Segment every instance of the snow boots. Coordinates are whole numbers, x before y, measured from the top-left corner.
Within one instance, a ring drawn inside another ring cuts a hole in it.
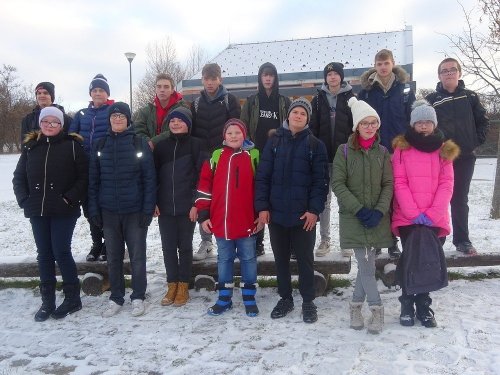
[[[364,318],[362,314],[362,310],[363,302],[350,302],[350,328],[357,330],[360,330],[364,328]]]
[[[219,295],[218,299],[214,305],[207,310],[207,314],[214,316],[218,316],[232,308],[232,302],[233,288],[232,284],[227,284],[228,286],[227,288],[225,284],[217,284],[217,290],[219,291]]]
[[[245,283],[241,289],[242,297],[245,308],[246,315],[250,317],[254,317],[258,315],[259,310],[256,304],[255,296],[256,292],[256,284],[247,284]]]
[[[401,304],[400,323],[403,326],[413,326],[414,324],[415,309],[414,308],[414,295],[407,295],[403,294],[398,298]]]
[[[416,313],[416,317],[420,320],[421,324],[427,328],[432,328],[437,326],[437,323],[434,317],[434,311],[430,307],[432,300],[427,292],[424,294],[419,294],[415,296]]]
[[[66,317],[66,316],[75,312],[81,310],[82,306],[80,295],[80,282],[76,283],[68,284],[63,282],[63,290],[65,297],[63,303],[50,315],[55,319],[60,319]]]
[[[383,328],[384,322],[384,307],[381,305],[373,305],[368,307],[370,308],[372,314],[369,320],[367,327],[368,333],[375,334],[377,334],[381,332]]]
[[[177,293],[178,283],[179,282],[171,282],[167,283],[167,292],[163,298],[162,297],[161,304],[163,306],[167,306],[173,304]]]
[[[189,283],[185,282],[179,282],[177,286],[177,292],[173,303],[175,307],[179,307],[185,305],[189,299],[189,293],[188,291],[189,287]]]
[[[34,319],[38,322],[43,322],[49,318],[56,308],[55,304],[56,298],[55,292],[56,284],[52,282],[44,282],[46,283],[41,283],[39,287],[42,300],[42,304],[41,306],[35,315]]]

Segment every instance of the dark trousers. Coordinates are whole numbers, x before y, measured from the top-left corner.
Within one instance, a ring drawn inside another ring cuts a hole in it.
[[[40,282],[55,284],[56,280],[55,262],[57,262],[64,283],[69,284],[79,283],[78,275],[76,265],[71,252],[71,242],[73,233],[77,220],[77,216],[62,216],[56,217],[39,216],[30,218],[34,238],[37,248],[37,258],[40,277]]]
[[[88,210],[88,204],[86,200],[82,205],[84,215],[87,219],[89,224],[90,232],[93,245],[96,244],[102,244],[104,238],[104,234],[102,229],[95,225],[90,221]]]
[[[451,214],[453,230],[453,243],[455,246],[464,242],[470,242],[469,236],[468,223],[469,210],[468,201],[468,197],[470,185],[474,171],[476,157],[473,155],[466,155],[455,160],[453,164],[454,170],[454,188],[451,203]]]
[[[160,215],[158,219],[161,238],[164,262],[167,275],[167,282],[184,282],[189,283],[191,278],[191,273],[193,253],[193,249],[192,245],[195,223],[191,221],[187,215],[178,216]]]
[[[265,227],[264,225],[263,229],[255,234],[256,242],[256,246],[263,244],[265,232]]]
[[[132,289],[131,300],[138,299],[144,300],[147,285],[146,266],[146,247],[147,227],[140,227],[139,224],[143,214],[139,212],[130,214],[116,214],[103,210],[102,213],[104,234],[106,242],[107,263],[109,275],[111,294],[110,299],[119,305],[123,305],[125,293],[125,286],[123,270],[124,248],[125,243],[129,251],[132,279]]]
[[[276,271],[278,286],[278,292],[281,298],[288,299],[292,299],[292,290],[290,266],[291,247],[296,254],[299,276],[299,290],[304,302],[310,302],[315,299],[314,278],[314,270],[313,266],[314,258],[313,254],[316,236],[316,227],[311,231],[305,231],[301,226],[289,227],[285,227],[275,223],[268,224],[272,249],[274,254]]]

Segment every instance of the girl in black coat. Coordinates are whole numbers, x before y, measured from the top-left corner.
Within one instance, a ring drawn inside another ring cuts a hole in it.
[[[40,288],[43,304],[35,315],[35,321],[43,321],[51,317],[58,319],[81,309],[80,286],[76,266],[71,251],[71,242],[73,231],[80,213],[80,203],[87,195],[88,175],[88,159],[82,148],[80,135],[67,135],[63,132],[64,122],[64,113],[56,107],[46,107],[41,110],[39,119],[40,131],[29,133],[25,138],[23,151],[14,172],[13,187],[19,206],[24,209],[25,216],[30,219],[38,254],[37,258],[40,276]],[[64,301],[56,310],[55,300],[56,274],[54,261],[58,264],[63,280]]]

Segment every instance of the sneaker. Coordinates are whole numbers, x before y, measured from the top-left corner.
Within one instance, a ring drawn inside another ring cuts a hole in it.
[[[391,259],[395,260],[400,258],[401,254],[401,252],[397,244],[394,245],[388,248],[388,252],[390,259]]]
[[[330,251],[330,239],[322,239],[319,245],[316,250],[315,255],[318,257],[322,257],[327,255]]]
[[[344,257],[350,257],[354,255],[354,253],[353,249],[341,249],[341,255]]]
[[[264,244],[262,243],[256,245],[256,254],[257,256],[261,256],[265,254]]]
[[[284,317],[290,312],[294,309],[294,305],[293,300],[289,299],[283,299],[283,298],[279,300],[277,304],[274,308],[271,313],[271,317],[272,319],[276,319]]]
[[[465,254],[471,256],[477,255],[477,251],[471,242],[464,242],[456,245],[456,249],[457,251]]]
[[[381,255],[381,248],[375,248],[375,256],[377,256]]]
[[[213,251],[213,243],[209,241],[201,241],[198,251],[194,254],[193,255],[193,260],[197,261],[206,259],[207,257],[211,257],[215,256],[215,255]]]
[[[97,260],[101,252],[101,250],[103,245],[98,243],[94,243],[91,248],[89,253],[86,257],[86,261],[91,262],[93,262]]]
[[[302,307],[303,321],[306,323],[313,323],[317,321],[318,320],[317,309],[316,305],[311,301],[312,302],[303,302]]]
[[[133,317],[137,317],[143,315],[145,312],[145,308],[144,301],[141,299],[135,299],[133,300],[132,301],[132,310],[131,314]]]
[[[121,310],[122,306],[113,301],[110,300],[108,303],[108,307],[102,314],[103,317],[107,318],[111,317],[115,315]]]

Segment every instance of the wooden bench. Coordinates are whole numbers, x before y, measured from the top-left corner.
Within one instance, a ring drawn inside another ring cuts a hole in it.
[[[471,256],[455,251],[444,251],[447,265],[448,268],[459,267],[499,266],[500,264],[500,253],[480,253],[475,256]],[[395,276],[395,266],[397,265],[397,261],[389,259],[388,254],[380,254],[376,260],[376,276],[382,280],[385,286],[389,287],[394,286]]]
[[[99,295],[109,288],[107,262],[87,262],[84,255],[74,257],[77,268],[78,274],[83,275],[81,286],[83,292],[88,295]],[[0,278],[27,277],[39,277],[38,265],[36,259],[31,256],[8,256],[2,258],[3,263],[0,263]],[[131,274],[129,258],[124,260],[123,270],[125,274]],[[60,275],[60,272],[56,263],[56,274]]]
[[[314,262],[315,278],[315,288],[316,296],[324,295],[327,285],[329,279],[331,274],[348,274],[351,269],[351,261],[349,257],[342,257],[339,251],[334,251],[321,258],[315,258]],[[193,261],[192,274],[195,275],[194,286],[196,290],[203,288],[210,290],[215,290],[217,271],[217,257],[212,257],[201,261]],[[275,276],[275,265],[273,253],[267,253],[257,258],[257,274],[260,276]],[[298,275],[298,269],[296,260],[291,260],[290,265],[291,275]],[[234,276],[241,276],[239,262],[237,258],[234,267]]]

